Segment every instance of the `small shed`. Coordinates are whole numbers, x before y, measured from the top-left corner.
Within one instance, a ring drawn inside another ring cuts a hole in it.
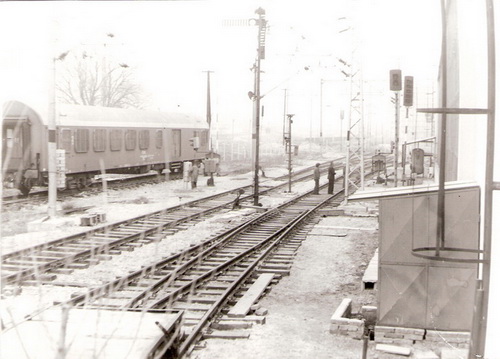
[[[478,263],[480,212],[480,187],[475,183],[448,182],[445,187],[445,242],[437,260],[434,250],[437,236],[437,210],[438,186],[433,184],[358,192],[351,196],[348,200],[379,200],[379,251],[378,274],[378,325],[408,327],[437,330],[458,331],[471,330]]]

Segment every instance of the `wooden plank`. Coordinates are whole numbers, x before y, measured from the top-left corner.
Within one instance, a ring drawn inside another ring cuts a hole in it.
[[[368,289],[369,287],[373,288],[378,281],[378,247],[374,254],[365,271],[364,275],[362,279],[365,288],[363,289]]]
[[[222,339],[248,339],[250,335],[251,334],[247,331],[241,330],[234,330],[230,331],[222,330],[215,330],[208,333],[204,333],[203,335],[203,339],[213,338]]]
[[[395,346],[393,345],[381,344],[377,344],[376,346],[376,350],[382,351],[388,353],[401,355],[408,356],[411,354],[411,348]]]
[[[250,308],[259,298],[267,287],[274,277],[274,273],[263,273],[259,277],[248,290],[244,295],[229,312],[228,315],[230,317],[244,317],[250,310]]]

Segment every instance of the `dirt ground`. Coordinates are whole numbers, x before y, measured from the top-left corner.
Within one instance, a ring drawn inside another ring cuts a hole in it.
[[[353,312],[357,312],[362,305],[376,305],[376,291],[363,289],[362,278],[365,269],[373,255],[378,243],[377,231],[372,229],[377,227],[377,217],[362,218],[342,216],[323,218],[311,233],[346,233],[346,237],[337,237],[330,235],[309,235],[300,248],[294,262],[290,275],[284,278],[259,302],[262,308],[268,309],[265,325],[254,324],[250,331],[249,339],[230,340],[220,339],[205,340],[206,348],[192,352],[192,358],[204,359],[269,358],[277,359],[304,358],[362,358],[363,341],[332,334],[329,333],[330,319],[336,308],[344,298],[351,298],[353,302]],[[370,343],[368,358],[378,357],[374,351],[374,343]],[[369,229],[367,230],[342,229],[356,227]]]

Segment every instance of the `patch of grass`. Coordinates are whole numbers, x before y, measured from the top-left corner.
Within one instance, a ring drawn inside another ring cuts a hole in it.
[[[62,210],[66,211],[69,210],[74,209],[76,207],[74,203],[72,202],[63,202],[61,206]]]
[[[141,196],[135,199],[130,201],[131,203],[138,204],[145,204],[149,203],[149,199],[144,196]]]

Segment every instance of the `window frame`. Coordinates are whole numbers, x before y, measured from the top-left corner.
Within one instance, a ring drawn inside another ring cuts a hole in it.
[[[110,151],[116,152],[117,151],[121,151],[123,146],[124,138],[123,130],[121,129],[111,129],[109,133]]]
[[[75,137],[74,146],[75,153],[88,153],[89,151],[89,139],[90,135],[89,133],[89,129],[85,128],[78,128],[75,130],[74,139]]]
[[[150,131],[148,130],[140,130],[138,134],[139,149],[141,150],[145,150],[149,149],[150,141]]]
[[[106,150],[106,144],[107,130],[105,129],[98,128],[93,130],[93,148],[94,152],[105,152]]]
[[[128,151],[134,151],[137,147],[137,130],[131,129],[127,129],[125,132],[124,140],[125,144],[125,150]]]
[[[163,131],[161,130],[156,130],[155,135],[155,145],[157,149],[161,149],[163,146]]]

